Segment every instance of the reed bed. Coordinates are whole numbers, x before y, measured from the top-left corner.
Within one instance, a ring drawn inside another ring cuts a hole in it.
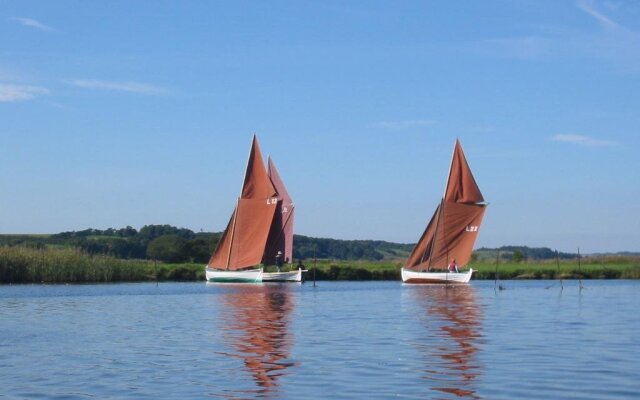
[[[40,248],[0,246],[0,283],[88,283],[150,281],[193,281],[205,279],[204,265],[191,263],[169,264],[144,260],[127,260],[105,255],[91,255],[76,248]],[[640,279],[640,257],[587,257],[582,259],[579,267],[576,260],[561,261],[558,265],[554,260],[516,263],[500,263],[497,268],[497,274],[500,279]],[[315,280],[400,280],[401,261],[342,261],[326,260],[305,260],[305,266],[309,271],[306,275],[306,280],[312,280],[315,272]],[[496,279],[496,263],[482,262],[472,264],[475,271],[473,280]]]
[[[497,268],[497,274],[500,279],[640,279],[640,257],[589,257],[582,259],[579,267],[577,260],[564,260],[557,264],[555,260],[536,261],[517,263],[500,263]],[[311,270],[307,275],[307,279],[312,279],[314,266],[316,268],[316,280],[400,280],[400,274],[401,262],[389,262],[318,260],[314,265],[313,260],[305,265]],[[477,271],[472,277],[476,280],[493,280],[496,276],[496,264],[488,262],[473,263],[472,268]]]
[[[634,257],[591,257],[582,259],[579,266],[577,260],[570,260],[562,261],[558,264],[555,260],[551,260],[517,263],[500,263],[497,267],[497,274],[500,279],[640,279],[640,258]],[[495,263],[480,263],[473,266],[477,271],[474,275],[473,279],[496,279],[496,267]]]
[[[75,248],[54,248],[36,249],[24,247],[0,247],[0,283],[77,283],[120,282],[166,280],[190,280],[203,279],[204,273],[201,265],[187,264],[172,265],[143,260],[131,260],[119,259],[105,255],[90,255],[85,252]]]

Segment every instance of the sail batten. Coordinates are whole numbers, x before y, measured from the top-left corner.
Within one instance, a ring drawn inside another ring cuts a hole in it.
[[[486,204],[464,155],[460,142],[456,140],[450,168],[444,195],[420,239],[407,260],[404,268],[419,271],[425,271],[432,268],[441,269],[445,268],[450,260],[455,258],[458,265],[463,266],[469,262],[473,248],[486,208]]]

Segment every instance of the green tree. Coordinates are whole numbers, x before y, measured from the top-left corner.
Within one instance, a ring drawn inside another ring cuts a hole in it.
[[[188,251],[187,240],[176,235],[172,234],[157,237],[150,242],[147,248],[147,254],[149,258],[159,260],[165,262],[172,262],[174,263],[186,261],[188,257]]]
[[[513,262],[518,263],[522,262],[524,258],[524,256],[522,251],[523,250],[517,249],[513,251],[512,260]]]

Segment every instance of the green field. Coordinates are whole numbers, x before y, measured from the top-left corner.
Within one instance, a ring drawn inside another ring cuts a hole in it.
[[[105,255],[91,255],[78,249],[49,247],[41,248],[0,246],[0,283],[83,283],[147,281],[187,281],[204,280],[204,265],[200,263],[165,263],[146,260],[127,260]],[[496,269],[496,263],[480,262],[472,266],[478,271],[472,279],[496,279],[496,270],[500,279],[640,279],[640,257],[587,257],[582,259],[579,268],[577,259],[560,261],[559,265],[554,261],[547,261],[512,263],[500,263]],[[309,271],[305,279],[328,280],[400,280],[401,261],[363,261],[307,260],[305,266]]]

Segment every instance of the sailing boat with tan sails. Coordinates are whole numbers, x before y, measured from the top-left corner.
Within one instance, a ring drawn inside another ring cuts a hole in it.
[[[265,167],[256,136],[254,134],[241,193],[237,200],[235,209],[223,234],[205,269],[207,282],[261,282],[265,280],[294,280],[298,274],[301,280],[302,271],[298,271],[294,279],[288,276],[278,277],[264,272],[264,266],[275,259],[274,255],[287,250],[291,261],[293,233],[293,204],[271,159],[269,163],[269,172]]]
[[[275,260],[279,257],[286,264],[291,264],[293,253],[293,230],[295,206],[280,176],[273,160],[269,156],[267,165],[268,175],[276,191],[276,197],[278,201],[277,208],[269,237],[266,255],[266,260]],[[301,282],[303,277],[302,273],[307,271],[299,268],[296,270],[289,271],[263,272],[263,282]]]
[[[474,271],[470,268],[467,272],[452,272],[446,269],[450,261],[457,265],[466,266],[470,260],[473,247],[487,206],[467,162],[459,140],[456,140],[448,178],[443,197],[421,238],[413,250],[401,272],[403,283],[468,283]]]

